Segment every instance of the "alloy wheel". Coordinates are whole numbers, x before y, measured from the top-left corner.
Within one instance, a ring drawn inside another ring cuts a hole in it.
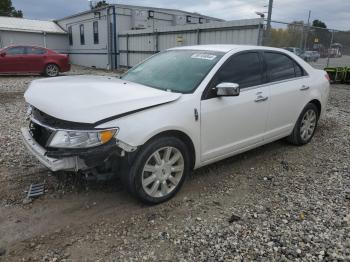
[[[142,185],[143,189],[149,196],[157,198],[163,197],[169,195],[173,191],[174,191],[179,184],[184,173],[184,158],[181,152],[177,148],[173,147],[164,147],[157,150],[149,157],[144,166],[142,173]]]
[[[301,138],[305,141],[309,140],[312,136],[315,130],[317,121],[317,115],[315,111],[311,109],[309,109],[304,115],[302,121],[301,120],[300,134]]]
[[[51,64],[47,66],[46,71],[47,75],[51,77],[57,76],[58,74],[58,67],[55,65]]]

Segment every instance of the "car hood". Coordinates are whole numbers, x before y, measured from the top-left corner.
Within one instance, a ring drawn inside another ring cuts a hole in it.
[[[115,77],[97,76],[67,76],[33,81],[24,95],[26,102],[43,112],[58,119],[74,122],[93,124],[102,120],[137,110],[140,110],[177,100],[182,94],[164,91],[127,81],[122,80]]]

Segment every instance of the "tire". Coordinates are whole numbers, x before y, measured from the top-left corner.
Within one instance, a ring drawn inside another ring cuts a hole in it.
[[[301,113],[293,130],[292,134],[288,137],[287,136],[287,141],[294,145],[301,146],[306,144],[310,142],[312,139],[316,130],[319,118],[320,113],[318,109],[315,104],[311,103],[310,103],[305,106],[305,107]]]
[[[47,66],[46,64],[45,70],[44,72],[45,76],[51,77],[55,77],[59,75],[59,67],[55,64],[48,64]]]
[[[131,163],[122,171],[122,180],[124,185],[130,193],[146,204],[158,204],[166,201],[173,197],[180,189],[190,171],[190,155],[187,146],[179,139],[175,137],[160,137],[152,140],[142,147]]]

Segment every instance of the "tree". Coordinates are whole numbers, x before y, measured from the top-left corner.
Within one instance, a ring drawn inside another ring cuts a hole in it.
[[[312,26],[315,27],[323,28],[327,28],[326,24],[320,20],[317,19],[313,21]]]
[[[110,4],[108,3],[104,0],[100,1],[97,2],[97,3],[93,5],[93,9],[99,8],[102,7],[107,6]]]
[[[270,41],[269,41],[268,45],[276,47],[300,47],[301,45],[302,38],[303,32],[303,26],[304,26],[302,21],[295,21],[289,24],[288,24],[287,28],[279,28],[271,29]]]
[[[18,17],[23,17],[23,12],[20,10],[16,10],[12,5],[12,1],[10,0],[0,0],[0,16]]]
[[[331,31],[327,29],[327,25],[323,22],[317,19],[313,21],[312,26],[309,31],[309,35],[308,39],[307,46],[310,49],[316,49],[320,52],[328,52],[323,50],[327,49],[330,46],[332,37],[332,33]]]

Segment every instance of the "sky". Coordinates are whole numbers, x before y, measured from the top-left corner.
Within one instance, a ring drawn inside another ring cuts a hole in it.
[[[256,11],[263,12],[267,11],[268,0],[151,0],[109,0],[108,3],[113,3],[170,8],[179,9],[192,12],[197,12],[206,15],[228,20],[232,20],[253,18],[257,18]],[[350,30],[350,0],[274,0],[274,4],[272,20],[288,22],[295,21],[307,20],[309,10],[311,10],[311,20],[318,19],[324,21],[328,28],[343,30]],[[12,0],[14,7],[23,11],[25,18],[44,20],[57,19],[84,11],[88,10],[89,5],[87,0]]]

